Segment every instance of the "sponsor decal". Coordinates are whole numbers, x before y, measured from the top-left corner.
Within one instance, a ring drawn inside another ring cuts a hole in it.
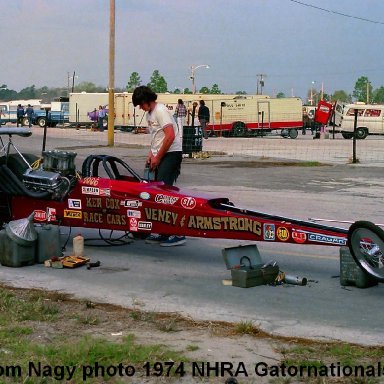
[[[323,243],[334,244],[342,245],[346,245],[347,240],[348,239],[334,236],[320,234],[314,233],[308,233],[308,239],[311,241]]]
[[[86,223],[92,223],[103,224],[105,223],[109,225],[124,226],[126,225],[127,221],[126,222],[126,217],[123,215],[109,213],[107,214],[99,212],[83,212],[83,221]]]
[[[187,228],[201,230],[226,231],[249,232],[259,236],[262,234],[262,225],[260,222],[244,217],[225,217],[192,216],[180,215],[178,213],[162,209],[154,208],[145,208],[144,210],[145,218],[153,222],[160,222],[175,226],[179,225],[181,227],[187,226]]]
[[[325,112],[328,113],[329,111],[329,107],[324,105],[320,105],[319,109],[321,112]]]
[[[278,239],[282,241],[287,241],[289,238],[289,232],[287,228],[285,227],[278,227],[276,232],[277,236]]]
[[[99,179],[95,177],[85,177],[83,180],[83,184],[89,185],[92,186],[97,186],[99,182]]]
[[[95,187],[86,186],[82,186],[82,194],[95,195],[99,195],[100,193],[100,192],[99,188]]]
[[[110,188],[100,188],[99,193],[100,191],[100,196],[108,196],[109,198],[110,194]]]
[[[86,197],[85,204],[86,208],[97,208],[102,209],[104,208],[112,210],[119,210],[120,208],[120,201],[119,199],[111,198],[91,197]]]
[[[181,205],[186,209],[194,209],[196,206],[196,200],[192,197],[183,197],[181,200]]]
[[[82,209],[82,207],[81,200],[79,199],[68,199],[68,208],[73,209]]]
[[[152,224],[151,222],[139,221],[138,224],[138,229],[145,230],[151,230],[152,228]]]
[[[264,223],[263,226],[264,240],[270,241],[274,241],[275,239],[275,225],[273,224],[268,223]]]
[[[82,219],[82,213],[81,211],[71,210],[64,209],[64,216],[65,218],[78,219]]]
[[[138,222],[136,218],[130,218],[129,222],[130,230],[131,231],[136,231],[134,232],[138,231]]]
[[[155,197],[155,202],[165,204],[172,205],[176,203],[179,199],[179,197],[170,196],[162,194],[157,194]]]
[[[149,200],[151,196],[150,195],[148,192],[141,192],[139,196],[141,199],[145,200]]]
[[[141,202],[138,200],[125,200],[121,202],[121,205],[124,205],[124,207],[131,208],[138,208],[142,206],[142,202]]]
[[[294,231],[292,231],[292,239],[297,243],[302,244],[306,242],[307,237],[306,233],[302,232]]]
[[[169,224],[176,225],[178,215],[176,212],[166,211],[168,210],[159,209],[145,208],[145,215],[147,220],[155,221],[164,223]]]
[[[47,212],[48,218],[47,216],[47,221],[56,221],[56,209],[54,208],[49,208],[48,206]]]
[[[248,218],[242,217],[217,217],[195,216],[190,216],[188,219],[187,227],[192,229],[211,230],[225,231],[226,230],[241,232],[249,232],[254,234],[260,236],[262,232],[262,224],[259,222]]]
[[[141,216],[141,211],[137,210],[127,210],[127,216],[130,217],[139,218],[140,220]]]
[[[45,211],[41,210],[34,210],[34,220],[39,221],[46,221],[47,217],[47,215]]]

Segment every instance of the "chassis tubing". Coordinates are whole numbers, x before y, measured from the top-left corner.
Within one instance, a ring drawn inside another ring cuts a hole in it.
[[[249,214],[253,215],[272,220],[276,220],[289,223],[301,225],[311,228],[331,231],[335,233],[342,234],[347,234],[349,230],[342,228],[329,226],[291,218],[275,215],[265,213],[237,207],[227,204],[220,203],[218,208],[223,208],[228,211],[245,214]]]

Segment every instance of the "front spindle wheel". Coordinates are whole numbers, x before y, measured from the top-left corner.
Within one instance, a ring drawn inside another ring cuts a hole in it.
[[[384,231],[379,227],[371,222],[363,221],[357,221],[349,227],[348,236],[348,244],[351,254],[358,265],[369,274],[376,278],[379,282],[384,282]]]

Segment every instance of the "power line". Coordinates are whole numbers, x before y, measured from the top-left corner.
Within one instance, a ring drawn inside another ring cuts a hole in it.
[[[376,24],[380,24],[383,25],[384,23],[384,22],[376,21],[351,15],[346,14],[339,12],[323,8],[309,4],[296,0],[289,0],[289,1],[308,7],[313,8],[326,12],[336,14],[340,16],[356,19],[363,21],[372,23]]]

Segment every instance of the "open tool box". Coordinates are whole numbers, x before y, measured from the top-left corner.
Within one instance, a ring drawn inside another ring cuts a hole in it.
[[[226,248],[222,250],[222,254],[227,267],[231,271],[232,281],[232,286],[245,288],[272,283],[274,282],[279,272],[279,268],[276,262],[263,263],[260,254],[256,245],[245,245],[234,247]]]

